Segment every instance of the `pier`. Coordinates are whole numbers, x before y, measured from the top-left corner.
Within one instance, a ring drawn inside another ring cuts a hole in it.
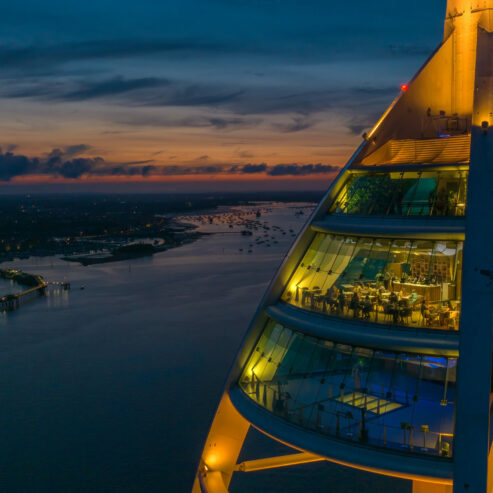
[[[46,282],[42,276],[25,273],[17,270],[10,269],[8,270],[0,270],[0,277],[12,280],[24,288],[22,291],[4,296],[0,300],[0,311],[5,312],[13,311],[18,309],[23,305],[45,295],[48,287],[53,286],[60,287],[65,290],[69,290],[71,286],[69,282]]]

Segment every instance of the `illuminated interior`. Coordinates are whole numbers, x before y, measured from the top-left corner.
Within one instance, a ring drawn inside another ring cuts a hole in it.
[[[427,216],[465,216],[468,171],[454,171],[409,171],[352,173],[342,188],[330,210],[330,214],[370,215]]]
[[[445,330],[458,330],[461,300],[462,242],[354,237],[318,233],[295,271],[282,295],[281,300],[296,307],[329,315],[379,323]]]
[[[335,343],[302,334],[273,321],[269,320],[240,377],[239,385],[249,397],[271,412],[296,425],[342,439],[378,447],[393,448],[408,452],[451,457],[453,452],[454,406],[457,359],[443,357],[387,352]]]

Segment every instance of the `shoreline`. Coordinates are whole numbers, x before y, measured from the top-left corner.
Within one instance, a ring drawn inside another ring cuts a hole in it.
[[[250,202],[245,204],[222,205],[207,209],[200,209],[168,215],[154,214],[155,218],[162,222],[159,230],[131,230],[125,238],[111,235],[90,236],[69,238],[65,241],[52,242],[52,248],[39,251],[22,252],[0,257],[0,264],[25,260],[35,257],[47,257],[56,256],[65,262],[76,263],[85,266],[119,262],[148,257],[187,245],[191,244],[206,236],[218,234],[240,234],[244,236],[258,236],[264,229],[264,221],[262,216],[281,206],[295,211],[295,215],[305,215],[304,209],[313,208],[313,204],[308,202],[281,202],[275,201]],[[269,246],[268,239],[256,240],[252,238],[252,242],[247,248],[248,253],[253,246],[265,243]],[[291,235],[292,230],[281,233]]]
[[[15,262],[17,260],[27,260],[31,258],[38,257],[42,258],[56,256],[67,262],[79,263],[84,266],[129,260],[150,256],[189,244],[190,244],[212,233],[198,232],[198,226],[193,224],[183,222],[174,217],[169,219],[169,226],[166,230],[173,236],[165,238],[164,235],[154,237],[155,241],[159,240],[163,243],[157,247],[148,242],[138,242],[145,239],[141,235],[130,238],[126,241],[110,238],[93,238],[111,244],[119,245],[114,248],[106,250],[86,251],[75,252],[71,255],[67,255],[66,250],[62,248],[55,248],[52,250],[0,258],[0,265],[3,263]],[[129,251],[125,252],[125,249],[134,245],[152,246],[154,250],[142,251]],[[171,243],[164,243],[171,240],[174,241]]]
[[[193,243],[202,237],[208,235],[208,233],[192,233],[194,234],[176,244],[159,247],[153,247],[153,245],[146,243],[138,244],[136,245],[148,246],[152,247],[152,250],[134,251],[119,251],[120,249],[113,251],[85,254],[68,257],[64,256],[60,257],[63,261],[79,263],[84,266],[96,265],[148,257],[151,257],[158,253],[161,253]]]

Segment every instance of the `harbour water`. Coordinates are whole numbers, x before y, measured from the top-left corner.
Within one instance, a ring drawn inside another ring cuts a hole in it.
[[[198,458],[230,367],[251,318],[269,282],[310,211],[293,205],[265,204],[260,218],[255,217],[257,208],[226,210],[212,220],[192,218],[205,231],[216,232],[191,244],[146,258],[85,267],[53,257],[35,258],[2,264],[2,268],[16,268],[44,276],[47,281],[71,281],[72,291],[50,290],[48,295],[0,318],[0,443],[0,491],[5,492],[189,492]],[[238,475],[232,483],[231,492],[300,492],[373,493],[386,488],[396,493],[411,491],[406,483],[322,463],[287,470]],[[257,458],[265,454],[264,439],[254,432],[245,447],[244,458]],[[262,224],[252,236],[242,235],[245,217]]]
[[[23,290],[23,287],[18,284],[17,284],[12,280],[0,278],[0,298],[7,295],[12,294],[14,294]]]

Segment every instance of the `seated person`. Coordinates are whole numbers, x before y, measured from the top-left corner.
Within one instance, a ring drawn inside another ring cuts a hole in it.
[[[421,313],[424,321],[425,321],[427,325],[431,325],[431,323],[437,319],[437,315],[434,313],[434,309],[430,306],[428,301],[424,299],[421,305]]]
[[[398,301],[398,297],[394,291],[392,291],[389,297],[389,302],[392,303],[397,303]]]
[[[400,317],[401,322],[404,322],[404,318],[410,315],[411,314],[411,310],[409,304],[409,300],[405,298],[401,298],[398,303],[399,319]]]
[[[366,296],[362,304],[362,308],[363,314],[365,319],[369,319],[370,315],[370,313],[372,310],[372,304],[369,295],[366,295]]]
[[[442,307],[439,312],[438,317],[439,315],[439,319],[440,325],[445,326],[447,322],[447,321],[450,317],[452,310],[453,312],[452,306],[450,301],[447,301],[447,305]]]
[[[383,297],[381,292],[379,291],[377,291],[376,296],[376,300],[378,305],[382,305],[383,301]]]
[[[356,281],[354,284],[353,292],[358,294],[359,295],[363,289],[360,282]]]
[[[411,305],[415,303],[420,297],[420,295],[418,295],[414,289],[413,290],[409,299]]]
[[[327,289],[326,293],[326,297],[327,295],[329,299],[337,299],[338,293],[337,287],[333,286],[332,287]]]
[[[409,305],[409,300],[407,298],[401,297],[400,297],[398,301],[398,306],[403,307],[408,307]]]
[[[332,286],[332,287],[326,290],[326,295],[322,298],[324,299],[323,310],[327,312],[327,306],[330,307],[331,312],[337,311],[338,299],[338,293],[339,295],[338,289],[334,286]]]
[[[454,191],[450,190],[448,193],[446,215],[455,215],[455,211],[458,200],[457,193]]]
[[[360,309],[359,302],[359,297],[356,291],[354,292],[353,292],[350,303],[349,308],[353,310],[353,316],[356,317],[359,315],[359,307]]]

